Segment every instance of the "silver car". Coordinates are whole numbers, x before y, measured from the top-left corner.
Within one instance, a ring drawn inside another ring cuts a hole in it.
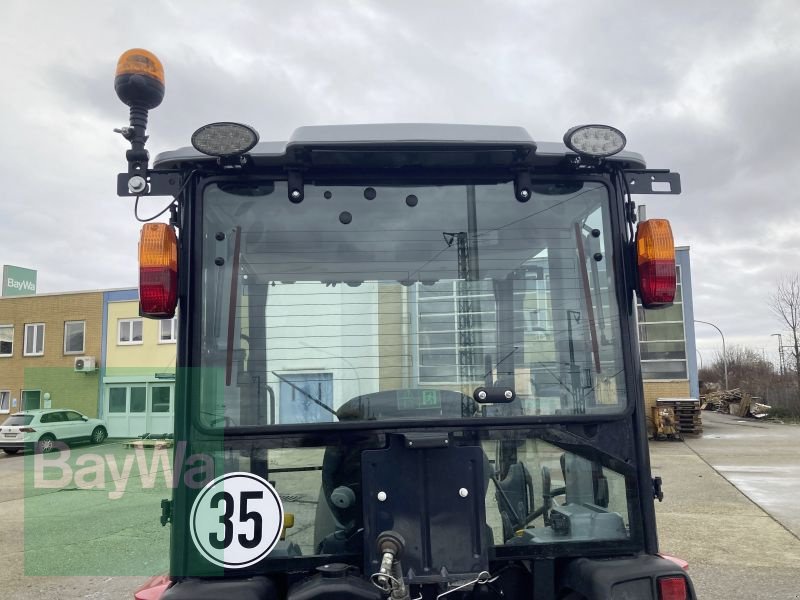
[[[21,411],[10,416],[0,426],[0,448],[7,454],[14,454],[26,448],[31,448],[38,452],[49,452],[55,448],[57,442],[89,441],[96,444],[100,443],[106,439],[108,435],[105,422],[99,419],[90,418],[74,410],[62,409],[37,409]]]

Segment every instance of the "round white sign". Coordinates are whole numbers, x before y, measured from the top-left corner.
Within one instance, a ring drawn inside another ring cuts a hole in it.
[[[243,472],[234,472],[216,478],[204,487],[193,503],[191,514],[191,537],[196,547],[205,558],[216,565],[231,569],[243,568],[254,564],[270,553],[279,540],[284,521],[283,507],[277,491],[264,479],[254,474]]]

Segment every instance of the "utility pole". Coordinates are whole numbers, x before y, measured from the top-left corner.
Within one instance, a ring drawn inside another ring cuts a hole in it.
[[[473,385],[478,378],[476,374],[476,366],[480,364],[476,360],[476,348],[479,344],[480,314],[480,301],[478,297],[479,271],[477,234],[477,219],[475,186],[471,185],[467,187],[467,204],[468,232],[444,232],[445,240],[449,247],[455,240],[457,250],[458,270],[457,298],[459,347],[458,349],[459,373],[462,385],[466,384]]]
[[[782,341],[782,336],[779,332],[775,334],[771,334],[771,337],[778,337],[778,342],[779,364],[779,371],[781,375],[785,375],[785,370],[784,353]]]

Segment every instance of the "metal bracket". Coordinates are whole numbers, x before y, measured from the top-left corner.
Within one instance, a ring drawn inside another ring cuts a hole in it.
[[[513,402],[516,398],[515,392],[512,388],[504,387],[477,387],[473,393],[473,399],[479,403],[508,403]]]
[[[293,203],[299,203],[303,201],[304,197],[304,185],[302,171],[295,169],[290,169],[287,171],[288,187],[288,198]]]
[[[161,511],[160,522],[162,527],[172,522],[172,501],[168,499],[162,499],[161,504]]]
[[[427,432],[404,433],[405,447],[415,449],[440,448],[445,448],[449,446],[449,437],[447,433]]]
[[[518,201],[523,203],[528,201],[532,195],[532,184],[531,175],[529,170],[521,170],[516,175],[514,182],[514,188],[515,196]]]
[[[661,477],[655,477],[652,479],[653,489],[653,497],[659,501],[659,502],[663,502],[664,495],[662,489],[662,481]]]
[[[681,187],[680,174],[671,172],[667,170],[644,169],[646,170],[624,170],[623,175],[626,179],[628,191],[632,194],[681,194]]]
[[[119,173],[117,179],[117,196],[176,196],[181,188],[181,173],[177,171],[161,171],[147,170],[143,174],[129,173]]]

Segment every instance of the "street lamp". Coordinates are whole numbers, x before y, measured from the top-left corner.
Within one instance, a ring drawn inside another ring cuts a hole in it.
[[[724,334],[718,326],[710,322],[699,320],[694,320],[695,323],[700,323],[712,326],[719,332],[722,338],[722,343],[724,374],[724,383],[726,391],[728,390],[728,376],[727,361],[727,357]]]
[[[771,334],[771,338],[772,337],[778,336],[778,349],[779,357],[780,373],[781,375],[785,374],[784,358],[784,354],[782,340],[782,336],[779,332],[775,334]]]

